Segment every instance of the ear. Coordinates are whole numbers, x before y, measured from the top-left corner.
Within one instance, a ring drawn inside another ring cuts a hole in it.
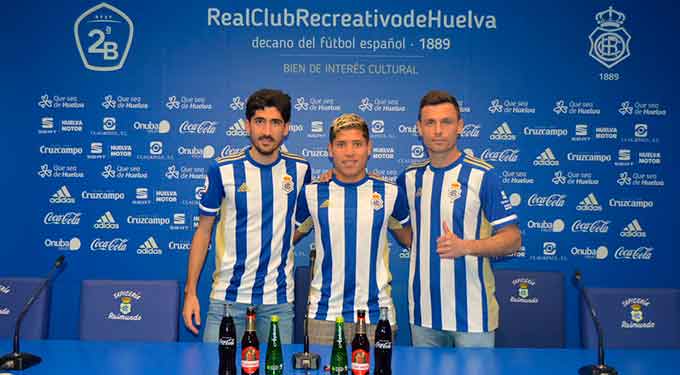
[[[417,120],[416,124],[418,135],[422,137],[421,125],[421,121],[419,120]]]
[[[372,140],[369,139],[368,142],[367,146],[368,148],[368,154],[369,156],[372,155],[372,151],[373,147]]]
[[[289,128],[290,122],[286,122],[284,125],[284,129],[283,136],[286,137],[288,136],[289,132]]]
[[[247,120],[246,118],[245,125],[245,129],[248,135],[250,136],[251,132],[251,125],[250,120]]]
[[[457,125],[457,134],[460,135],[461,135],[464,129],[464,120],[461,118],[459,118]]]

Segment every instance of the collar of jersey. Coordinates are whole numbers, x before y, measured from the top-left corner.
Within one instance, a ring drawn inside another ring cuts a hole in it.
[[[461,164],[465,157],[465,154],[461,153],[459,157],[454,161],[448,165],[444,167],[434,167],[431,162],[427,166],[435,173],[442,173],[450,170],[454,168],[458,165]]]
[[[364,184],[369,178],[369,176],[367,175],[359,181],[355,182],[347,183],[349,182],[343,182],[337,179],[338,178],[334,175],[333,174],[332,180],[334,183],[340,186],[347,187],[355,187]]]
[[[273,162],[269,164],[263,164],[255,160],[250,153],[252,146],[251,146],[245,150],[246,158],[248,161],[254,165],[259,168],[270,168],[277,164],[281,159],[282,158],[281,151],[279,148],[278,158]]]

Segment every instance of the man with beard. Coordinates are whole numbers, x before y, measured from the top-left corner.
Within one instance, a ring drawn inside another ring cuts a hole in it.
[[[258,337],[266,338],[272,314],[279,316],[281,341],[286,344],[292,342],[294,285],[293,277],[294,255],[293,247],[294,215],[296,200],[303,186],[311,181],[311,169],[307,161],[298,156],[281,151],[280,146],[288,133],[291,109],[290,97],[281,91],[264,89],[251,94],[246,103],[246,129],[252,146],[234,155],[216,159],[209,169],[205,183],[205,191],[199,203],[200,217],[198,226],[192,240],[189,258],[183,312],[184,323],[191,332],[198,334],[197,325],[201,325],[200,306],[196,291],[198,281],[207,253],[213,228],[216,224],[215,247],[215,270],[203,338],[204,342],[217,342],[220,323],[228,303],[236,325],[237,338],[243,334],[247,307],[253,305],[257,313],[256,329]]]

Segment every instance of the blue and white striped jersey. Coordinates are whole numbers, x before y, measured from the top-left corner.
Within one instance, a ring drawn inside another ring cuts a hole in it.
[[[315,233],[315,245],[317,253],[313,279],[310,286],[310,318],[333,321],[337,316],[343,316],[346,321],[355,322],[357,309],[367,310],[367,323],[378,323],[380,306],[389,306],[391,323],[396,323],[391,292],[391,273],[389,267],[388,229],[405,225],[409,219],[405,193],[394,184],[375,178],[367,177],[356,183],[344,183],[335,179],[325,183],[314,183],[304,187],[299,199],[296,219],[300,231],[307,232],[313,228]]]
[[[297,155],[281,152],[278,160],[269,165],[263,165],[254,160],[248,150],[229,157],[219,158],[209,169],[204,193],[199,203],[200,215],[220,216],[215,229],[216,269],[213,275],[211,298],[247,304],[272,304],[291,303],[294,299],[294,281],[293,277],[294,253],[292,244],[297,197],[305,184],[311,182],[311,171],[308,162]]]
[[[442,235],[442,222],[446,221],[449,228],[459,237],[465,239],[482,239],[490,237],[494,231],[510,224],[516,224],[518,220],[496,174],[491,165],[480,159],[464,155],[446,168],[435,168],[427,161],[414,164],[399,176],[397,184],[407,192],[413,236],[410,258],[409,279],[409,312],[411,324],[439,330],[466,332],[486,332],[495,330],[498,326],[498,306],[495,296],[495,282],[489,259],[485,257],[468,256],[451,259],[441,259],[436,250],[438,237]]]

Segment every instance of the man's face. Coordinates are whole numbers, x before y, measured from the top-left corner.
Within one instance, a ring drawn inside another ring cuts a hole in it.
[[[288,123],[285,123],[281,114],[277,108],[273,107],[266,107],[261,110],[256,110],[254,114],[250,120],[246,121],[246,130],[248,133],[253,146],[261,155],[270,155],[276,151],[282,143],[284,139],[287,135],[289,130]]]
[[[347,182],[355,182],[364,177],[368,159],[371,152],[372,146],[371,142],[366,139],[360,129],[350,129],[339,130],[336,137],[329,146],[329,153],[333,160],[334,170],[336,176],[340,181]]]
[[[443,153],[447,153],[455,150],[458,136],[462,132],[464,125],[463,120],[459,118],[459,113],[451,103],[443,103],[441,104],[424,106],[421,110],[421,118],[417,123],[418,130],[430,154]]]

